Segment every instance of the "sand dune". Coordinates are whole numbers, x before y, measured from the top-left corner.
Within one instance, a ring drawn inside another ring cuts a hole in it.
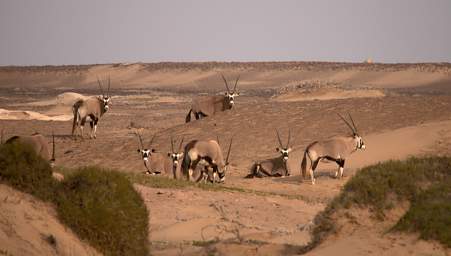
[[[66,115],[48,116],[37,112],[31,111],[15,111],[17,110],[11,111],[13,110],[0,109],[0,120],[30,120],[51,121],[68,121],[72,119],[72,115]]]
[[[5,185],[0,184],[0,193],[1,197],[0,204],[0,247],[2,254],[7,255],[65,255],[69,256],[76,255],[101,255],[92,248],[84,243],[73,233],[65,226],[60,223],[57,219],[55,210],[51,206],[40,201],[27,194],[19,192]],[[54,238],[55,243],[51,245],[47,240],[50,235]]]

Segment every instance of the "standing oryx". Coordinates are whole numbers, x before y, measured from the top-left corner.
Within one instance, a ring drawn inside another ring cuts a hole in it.
[[[141,154],[143,161],[144,165],[147,169],[146,173],[154,175],[162,173],[166,176],[171,176],[175,179],[179,178],[181,175],[176,173],[180,172],[180,161],[184,155],[181,151],[183,143],[183,137],[176,152],[174,149],[174,141],[171,136],[171,152],[168,152],[166,155],[153,149],[152,146],[155,136],[155,134],[149,142],[148,148],[144,148],[143,142],[140,134],[136,133],[138,137],[140,147],[137,151]]]
[[[188,143],[185,147],[185,153],[182,165],[182,172],[186,176],[188,180],[192,180],[193,173],[196,169],[198,163],[200,162],[205,165],[199,177],[196,182],[200,181],[203,177],[205,180],[208,175],[208,169],[210,166],[213,170],[213,182],[217,181],[216,180],[216,176],[218,175],[221,183],[225,181],[225,174],[227,170],[229,163],[229,159],[233,138],[231,138],[229,146],[227,155],[225,161],[224,160],[221,148],[217,140],[194,140]]]
[[[109,93],[110,89],[110,78],[108,78],[108,89],[106,94],[104,93],[102,85],[99,79],[97,79],[100,90],[103,96],[93,97],[75,102],[72,108],[74,117],[73,119],[72,136],[74,136],[76,127],[79,127],[81,136],[83,139],[83,131],[84,125],[88,117],[90,118],[90,122],[91,130],[90,138],[96,138],[97,124],[99,120],[109,109],[110,97]]]
[[[276,148],[276,152],[280,152],[281,155],[275,158],[268,159],[254,163],[251,169],[251,173],[246,176],[246,178],[250,178],[257,177],[261,178],[266,176],[273,177],[279,177],[290,176],[290,172],[287,165],[289,154],[292,150],[290,146],[291,131],[289,129],[288,139],[286,145],[287,146],[283,146],[278,130],[276,129],[277,138],[280,146]]]
[[[47,140],[44,136],[38,133],[35,133],[29,136],[14,136],[8,139],[4,144],[9,144],[18,143],[29,146],[34,152],[45,160],[49,162],[50,166],[53,167],[55,162],[55,138],[53,133],[52,136],[52,154],[50,152]]]
[[[365,149],[365,145],[362,139],[359,135],[354,122],[350,114],[348,114],[353,126],[342,116],[338,114],[340,117],[352,131],[352,135],[335,137],[328,140],[312,142],[306,149],[301,165],[302,175],[305,179],[306,174],[307,158],[310,160],[310,165],[309,172],[312,184],[315,184],[314,172],[320,160],[323,160],[336,162],[339,167],[337,172],[335,173],[335,177],[341,178],[343,175],[343,170],[346,157],[358,149]]]
[[[213,115],[218,112],[227,110],[231,109],[234,105],[234,97],[239,96],[239,92],[235,91],[239,80],[239,76],[237,77],[232,93],[230,90],[227,81],[223,75],[221,74],[226,86],[227,91],[224,96],[219,95],[209,96],[200,96],[194,99],[193,99],[191,107],[186,117],[186,123],[191,122],[191,114],[193,111],[196,120],[203,117]]]

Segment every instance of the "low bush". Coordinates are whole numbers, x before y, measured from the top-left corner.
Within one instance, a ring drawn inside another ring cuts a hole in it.
[[[0,145],[0,180],[5,183],[19,190],[33,195],[43,200],[49,201],[53,198],[56,182],[52,177],[52,170],[48,162],[38,155],[35,152],[29,145],[18,143],[13,143],[9,144],[4,144]]]
[[[56,201],[59,218],[82,238],[87,240],[100,251],[106,255],[148,255],[148,212],[142,199],[128,179],[121,173],[100,169],[96,167],[87,167],[79,170],[67,177],[58,189],[58,197],[54,199]]]
[[[336,224],[332,217],[335,212],[355,206],[362,207],[367,207],[373,212],[373,216],[380,220],[385,218],[384,212],[402,201],[409,201],[412,205],[407,212],[391,230],[398,230],[419,232],[422,239],[436,239],[446,246],[451,247],[451,192],[451,157],[413,157],[403,161],[388,161],[363,168],[346,183],[341,193],[329,203],[325,210],[317,215],[315,219],[315,226],[312,232],[312,242],[306,246],[301,252],[307,252],[319,244],[330,234],[336,232]]]

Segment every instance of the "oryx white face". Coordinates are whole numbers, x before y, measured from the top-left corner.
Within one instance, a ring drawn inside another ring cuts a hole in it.
[[[366,147],[363,141],[362,137],[356,134],[355,136],[354,134],[354,138],[356,141],[356,148],[359,149],[365,149]]]
[[[104,107],[105,112],[109,110],[109,105],[108,105],[110,102],[111,98],[107,96],[104,96],[99,98],[103,101]]]
[[[237,96],[239,96],[239,93],[230,93],[226,92],[225,95],[227,98],[227,100],[230,106],[232,107],[234,104],[234,98]]]
[[[289,151],[290,153],[292,149],[290,148],[276,148],[276,151],[280,152],[283,158],[284,163],[285,162],[288,161],[289,155]]]
[[[175,153],[169,152],[168,155],[172,160],[173,162],[173,166],[176,167],[177,167],[179,163],[180,163],[183,158],[184,153],[183,152],[179,153]]]
[[[140,153],[144,162],[148,162],[149,158],[151,155],[151,154],[155,152],[155,150],[151,149],[138,149],[137,152]]]

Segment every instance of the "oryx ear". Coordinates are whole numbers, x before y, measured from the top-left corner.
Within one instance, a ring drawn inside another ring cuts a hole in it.
[[[167,153],[169,158],[170,156],[171,158],[172,153],[170,152]]]
[[[151,149],[151,152],[154,153],[157,151],[155,149]]]
[[[276,152],[279,152],[280,150],[280,148],[278,147],[276,147]]]
[[[291,152],[292,150],[291,146],[290,148],[287,149],[287,152]]]
[[[225,92],[224,95],[227,96],[228,96],[228,92]]]
[[[142,151],[139,149],[137,149],[137,152],[140,153]]]
[[[240,93],[238,92],[233,95],[237,96],[240,96]]]
[[[181,152],[179,153],[181,157],[182,156],[184,155],[184,152]]]

